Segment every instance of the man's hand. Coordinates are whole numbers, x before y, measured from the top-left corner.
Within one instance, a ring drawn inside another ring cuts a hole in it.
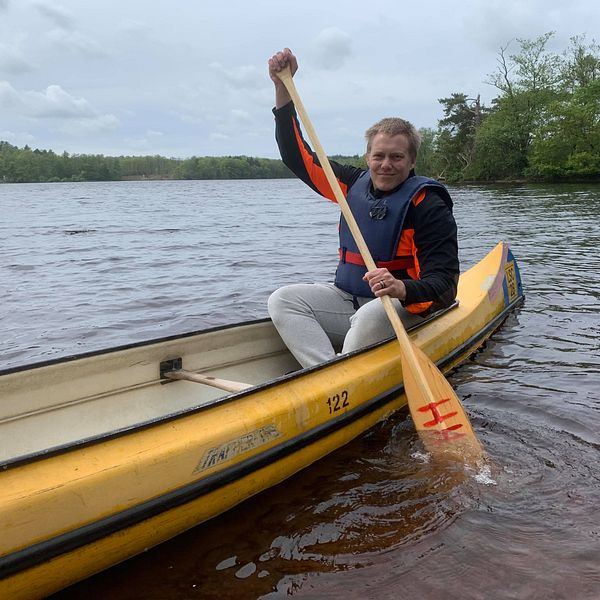
[[[276,86],[282,85],[281,81],[277,75],[277,73],[283,69],[288,65],[290,66],[292,76],[296,73],[298,66],[297,60],[295,56],[289,48],[285,48],[285,49],[275,54],[268,60],[269,70],[269,75]]]
[[[378,297],[385,295],[404,301],[406,298],[406,288],[403,282],[397,279],[385,268],[378,268],[366,273],[363,278],[369,285],[374,295]]]

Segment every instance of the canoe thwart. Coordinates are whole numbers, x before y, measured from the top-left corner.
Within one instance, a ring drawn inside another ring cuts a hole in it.
[[[207,385],[221,389],[230,392],[240,392],[253,386],[247,383],[223,379],[206,374],[197,373],[182,369],[182,359],[178,358],[161,362],[160,367],[160,373],[161,379],[178,380],[184,380]]]
[[[240,392],[253,386],[251,384],[217,378],[209,375],[201,374],[183,370],[178,370],[164,373],[166,378],[177,380],[184,380],[209,385],[230,392]]]

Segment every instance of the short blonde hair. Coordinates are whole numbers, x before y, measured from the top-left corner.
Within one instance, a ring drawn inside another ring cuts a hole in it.
[[[409,144],[409,149],[413,159],[416,159],[421,142],[421,137],[414,125],[408,121],[397,117],[387,117],[374,124],[365,133],[365,138],[367,142],[367,154],[370,154],[371,145],[373,138],[378,134],[384,134],[389,136],[402,135],[406,136]]]

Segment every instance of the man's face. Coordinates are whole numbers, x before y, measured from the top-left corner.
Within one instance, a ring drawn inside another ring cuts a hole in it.
[[[404,181],[415,166],[415,162],[409,150],[408,138],[402,134],[392,136],[378,132],[372,140],[370,150],[366,158],[372,182],[376,189],[382,191],[391,191]]]

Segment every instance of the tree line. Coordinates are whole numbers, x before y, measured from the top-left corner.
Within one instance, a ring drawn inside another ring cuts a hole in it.
[[[549,180],[600,180],[600,46],[594,41],[588,43],[584,35],[571,38],[569,47],[560,54],[547,49],[554,32],[550,32],[531,40],[517,39],[518,51],[513,54],[508,52],[510,44],[498,50],[498,67],[485,82],[497,89],[497,95],[487,107],[479,97],[456,91],[439,100],[444,113],[436,129],[420,128],[422,140],[417,166],[417,172],[452,181],[492,181],[518,179]],[[16,147],[0,140],[0,182],[90,181],[132,179],[230,179],[287,178],[293,176],[280,160],[244,156],[173,158],[157,156],[119,156],[55,154],[51,151]],[[335,160],[365,167],[364,157],[334,156]]]
[[[239,156],[215,157],[193,157],[185,160],[158,156],[131,156],[109,157],[102,155],[70,155],[65,152],[59,156],[50,150],[33,150],[27,146],[19,148],[0,140],[0,182],[40,182],[107,181],[134,179],[238,179],[281,178],[292,177],[291,173],[280,160]]]

